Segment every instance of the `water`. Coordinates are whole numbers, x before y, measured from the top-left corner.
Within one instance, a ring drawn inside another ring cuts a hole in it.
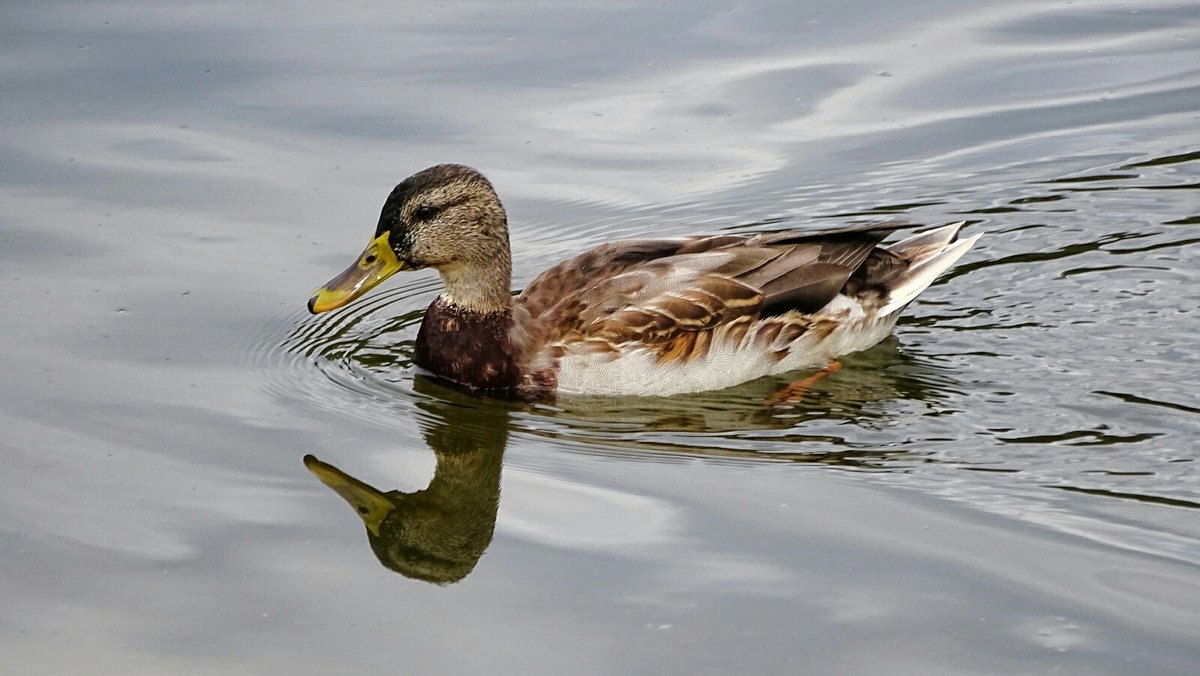
[[[1188,2],[1036,3],[593,5],[569,9],[529,3],[374,6],[11,2],[0,10],[0,265],[7,300],[1,340],[0,671],[7,673],[1195,673],[1200,662],[1200,550],[1196,312],[1200,299],[1200,10]],[[366,242],[389,188],[411,172],[440,161],[469,162],[493,179],[510,213],[517,286],[560,258],[612,238],[824,225],[871,216],[938,224],[964,219],[985,236],[964,260],[911,307],[892,340],[851,358],[792,411],[765,411],[760,401],[785,379],[674,399],[512,404],[468,397],[424,380],[409,368],[416,326],[439,287],[431,273],[406,274],[346,311],[310,318],[303,308],[310,291],[345,266]],[[352,509],[304,467],[306,454],[390,495],[370,503],[397,515],[371,539]]]

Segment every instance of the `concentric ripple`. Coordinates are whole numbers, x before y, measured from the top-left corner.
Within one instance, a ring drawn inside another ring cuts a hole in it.
[[[408,370],[411,363],[411,346],[425,308],[436,293],[438,282],[433,276],[419,275],[338,311],[311,316],[299,301],[295,310],[271,323],[276,332],[261,335],[252,351],[259,368],[265,371],[268,392],[279,399],[314,410],[352,416],[370,424],[382,419],[392,419],[398,411],[409,410],[413,394]]]

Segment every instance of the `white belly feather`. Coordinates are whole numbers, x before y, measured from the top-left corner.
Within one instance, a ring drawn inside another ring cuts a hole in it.
[[[557,391],[562,394],[634,396],[662,396],[721,389],[766,376],[798,370],[822,367],[837,356],[867,349],[890,335],[900,311],[883,318],[866,316],[857,300],[839,295],[819,314],[838,317],[838,327],[822,336],[815,332],[805,333],[788,345],[773,344],[767,349],[760,348],[754,338],[760,325],[750,329],[740,344],[714,343],[703,357],[660,364],[656,350],[629,345],[617,358],[601,353],[568,351],[561,358],[557,375]],[[777,360],[771,352],[787,348],[787,356]]]

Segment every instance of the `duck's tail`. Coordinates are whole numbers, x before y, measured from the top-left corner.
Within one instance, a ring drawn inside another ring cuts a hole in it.
[[[979,238],[980,233],[960,240],[955,238],[965,221],[951,224],[907,238],[887,247],[888,251],[909,263],[908,268],[887,283],[890,290],[887,303],[879,311],[880,316],[885,316],[901,309],[911,302],[940,275],[964,255]]]

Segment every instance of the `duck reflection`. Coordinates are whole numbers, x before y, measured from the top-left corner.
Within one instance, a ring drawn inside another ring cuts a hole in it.
[[[419,378],[416,389],[435,396],[418,404],[427,414],[424,438],[437,457],[433,479],[425,489],[409,493],[396,490],[384,492],[310,455],[304,457],[305,466],[322,482],[341,496],[363,520],[372,550],[384,566],[411,578],[438,584],[451,584],[468,576],[492,541],[499,501],[502,460],[508,433],[508,411],[495,403],[470,398]]]
[[[782,380],[765,379],[722,391],[658,399],[594,398],[533,404],[474,396],[419,374],[412,376],[424,439],[436,457],[436,470],[427,488],[415,492],[383,491],[312,456],[304,457],[306,467],[351,506],[364,522],[370,546],[383,566],[412,578],[442,585],[457,582],[472,572],[492,540],[497,517],[503,456],[511,426],[516,425],[527,435],[573,442],[570,452],[599,453],[611,458],[614,449],[628,449],[629,461],[661,461],[664,453],[730,460],[785,462],[874,469],[892,467],[910,452],[882,447],[871,431],[886,435],[890,420],[887,403],[903,400],[933,404],[946,396],[953,383],[944,368],[909,354],[893,338],[870,350],[847,357],[844,371],[821,381],[793,408],[782,412],[763,405]],[[352,359],[367,372],[393,373],[407,366],[407,351],[358,345]],[[512,412],[523,413],[514,424]]]

